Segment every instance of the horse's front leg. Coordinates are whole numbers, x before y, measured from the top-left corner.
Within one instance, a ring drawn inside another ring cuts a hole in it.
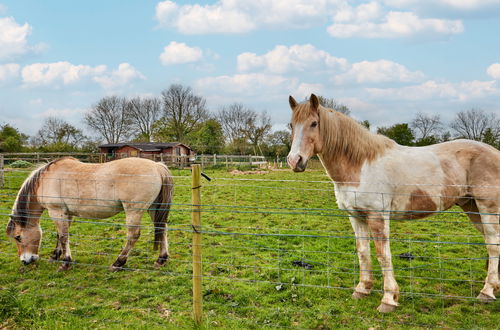
[[[50,217],[52,218],[56,225],[57,231],[57,237],[58,241],[56,247],[53,254],[51,258],[53,260],[58,260],[62,255],[62,263],[59,269],[61,271],[69,269],[72,262],[71,252],[70,248],[69,239],[69,230],[71,223],[72,217],[67,214],[61,210],[57,210],[49,209],[48,212]]]
[[[127,234],[127,243],[114,263],[111,265],[110,270],[113,271],[121,270],[125,264],[128,258],[129,253],[139,238],[140,236],[140,225],[143,211],[139,214],[133,214],[127,213],[126,209],[126,220],[128,233]]]
[[[380,306],[376,309],[380,312],[385,313],[393,311],[398,306],[399,292],[399,287],[395,279],[392,262],[391,255],[389,236],[390,231],[389,226],[389,217],[383,215],[378,213],[372,213],[367,218],[367,223],[371,231],[374,241],[378,260],[383,274],[384,286],[384,294]]]
[[[60,243],[60,237],[59,233],[56,233],[56,246],[50,258],[51,261],[55,261],[59,260],[59,259],[62,254],[62,247]]]
[[[356,287],[352,296],[355,299],[360,299],[365,297],[370,294],[373,284],[372,265],[370,253],[370,234],[368,226],[365,220],[350,216],[350,221],[355,233],[357,254],[358,254],[360,273],[360,279],[358,284]]]

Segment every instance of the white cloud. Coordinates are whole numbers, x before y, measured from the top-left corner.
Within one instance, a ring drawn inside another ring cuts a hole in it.
[[[27,23],[20,25],[16,22],[14,18],[10,17],[4,17],[0,19],[0,60],[11,59],[29,52],[31,48],[28,44],[27,40],[28,36],[31,32],[31,26]]]
[[[335,77],[334,81],[339,84],[352,82],[361,83],[371,83],[394,82],[413,82],[422,80],[424,78],[424,74],[419,71],[410,71],[404,66],[398,63],[387,60],[379,60],[377,61],[364,61],[352,64],[351,68],[346,72]]]
[[[481,99],[493,95],[500,95],[500,89],[495,86],[495,81],[478,81],[476,80],[457,83],[445,82],[437,82],[433,80],[429,80],[419,85],[407,86],[399,88],[368,88],[367,90],[373,97],[389,98],[395,100],[409,100],[422,102],[426,100],[433,100],[437,98],[445,99],[451,101],[467,101],[473,99]]]
[[[70,85],[85,81],[93,80],[105,88],[113,88],[122,86],[136,79],[145,79],[143,75],[128,63],[123,63],[118,66],[118,69],[111,72],[108,71],[105,65],[92,66],[84,65],[77,65],[67,62],[57,62],[53,63],[37,63],[25,66],[22,70],[22,79],[26,86],[42,86],[59,87],[62,85]]]
[[[455,20],[431,18],[422,18],[413,12],[391,11],[384,12],[383,8],[378,3],[372,2],[367,4],[363,4],[356,7],[345,6],[336,13],[334,17],[334,23],[327,28],[329,34],[335,37],[342,38],[358,37],[367,38],[386,38],[419,37],[434,38],[445,37],[464,32],[464,27],[461,20]]]
[[[160,60],[163,65],[182,64],[186,63],[190,63],[200,61],[203,57],[203,52],[200,48],[196,47],[190,47],[184,43],[172,41],[171,43],[164,47],[164,50],[160,56]]]
[[[102,75],[98,75],[92,79],[100,84],[104,88],[109,89],[113,89],[119,87],[124,86],[135,80],[142,80],[146,79],[144,75],[128,63],[122,63],[118,65],[118,69],[113,71],[110,73],[106,73]]]
[[[196,81],[195,85],[197,89],[207,93],[221,93],[222,90],[225,93],[234,94],[244,96],[266,95],[279,93],[286,93],[291,89],[297,88],[297,79],[292,79],[273,74],[255,73],[250,73],[248,74],[238,74],[230,76],[228,75],[202,78]]]
[[[75,83],[80,81],[86,77],[102,74],[106,71],[106,66],[102,65],[94,67],[86,65],[74,65],[68,62],[55,62],[53,63],[37,63],[25,66],[22,70],[22,76],[24,84],[37,85],[48,85],[61,83],[67,85]]]
[[[324,51],[320,50],[309,44],[303,45],[294,45],[289,47],[281,45],[277,45],[274,49],[265,54],[260,56],[254,53],[243,53],[239,55],[237,59],[238,71],[250,71],[254,69],[263,69],[268,72],[280,74],[292,71],[318,70],[333,69],[339,70],[344,69],[347,65],[347,60],[343,58],[337,58]]]
[[[500,79],[500,63],[493,63],[495,64],[491,64],[487,69],[487,73],[494,79]]]
[[[471,11],[480,10],[494,6],[500,4],[500,0],[382,0],[386,5],[398,8],[417,9],[430,9],[438,7],[442,7],[450,10],[456,10]]]
[[[5,82],[11,79],[18,77],[19,74],[20,64],[11,63],[9,64],[0,65],[0,83]]]
[[[220,0],[212,5],[179,5],[172,1],[164,1],[157,4],[156,11],[156,18],[162,27],[172,27],[185,34],[203,34],[220,33],[225,34],[246,33],[261,28],[302,28],[312,26],[324,21],[343,0],[224,0]]]

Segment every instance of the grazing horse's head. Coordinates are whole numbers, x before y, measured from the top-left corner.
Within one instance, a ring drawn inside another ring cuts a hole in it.
[[[39,223],[39,219],[42,213],[42,208],[38,202],[36,196],[36,191],[38,187],[40,175],[50,164],[33,171],[30,175],[24,182],[20,189],[13,206],[9,222],[6,229],[6,234],[15,240],[17,245],[18,255],[23,264],[27,265],[39,258],[38,253],[41,241],[42,231]]]
[[[289,97],[289,101],[292,111],[293,111],[291,123],[292,133],[292,142],[291,149],[288,155],[287,161],[290,167],[296,172],[301,172],[305,170],[308,160],[313,156],[321,152],[322,148],[322,142],[320,138],[320,122],[319,109],[320,105],[318,99],[315,94],[311,94],[310,100],[300,104],[298,104],[292,96]]]
[[[38,253],[42,236],[42,232],[38,222],[34,223],[28,220],[28,216],[11,215],[11,218],[6,229],[6,234],[15,240],[17,246],[18,254],[22,263],[26,265],[37,260],[39,258]]]

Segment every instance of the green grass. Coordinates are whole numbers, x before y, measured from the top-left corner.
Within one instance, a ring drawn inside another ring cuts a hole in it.
[[[291,327],[320,329],[335,328],[413,328],[417,327],[492,328],[498,327],[500,303],[483,304],[473,299],[482,287],[486,274],[484,258],[487,254],[482,239],[463,214],[445,213],[417,221],[394,221],[391,225],[391,245],[396,276],[402,292],[399,309],[386,316],[375,311],[381,299],[382,277],[374,256],[375,290],[368,298],[358,301],[351,300],[352,288],[357,284],[359,270],[351,226],[345,212],[337,210],[332,185],[322,171],[307,171],[298,175],[287,171],[272,171],[266,174],[234,175],[223,169],[205,171],[213,180],[209,182],[203,179],[202,195],[203,211],[203,287],[204,319],[201,328],[262,328]],[[126,265],[128,270],[113,273],[108,271],[124,243],[126,232],[122,214],[93,225],[85,219],[78,219],[71,227],[71,247],[76,264],[67,272],[57,272],[58,264],[48,262],[48,258],[55,245],[55,227],[45,214],[42,223],[44,236],[39,263],[23,267],[17,258],[15,244],[7,239],[3,230],[0,236],[0,328],[195,328],[191,315],[191,289],[190,172],[174,170],[176,188],[169,234],[171,259],[161,271],[152,267],[158,253],[152,250],[153,235],[149,218],[144,217],[142,234]],[[1,190],[0,225],[5,227],[16,192],[27,173],[6,171],[6,188]],[[410,251],[416,258],[410,261],[397,256]],[[302,261],[312,265],[312,269],[296,266],[293,261]]]

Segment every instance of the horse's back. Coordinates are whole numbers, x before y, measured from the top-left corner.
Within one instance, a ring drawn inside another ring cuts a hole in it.
[[[69,214],[84,217],[106,218],[128,208],[142,212],[149,207],[161,190],[162,182],[161,165],[150,160],[139,158],[127,158],[101,164],[83,163],[73,159],[63,159],[54,163],[44,175],[42,185],[40,185],[38,194],[43,197],[43,202],[47,208],[62,208]]]

